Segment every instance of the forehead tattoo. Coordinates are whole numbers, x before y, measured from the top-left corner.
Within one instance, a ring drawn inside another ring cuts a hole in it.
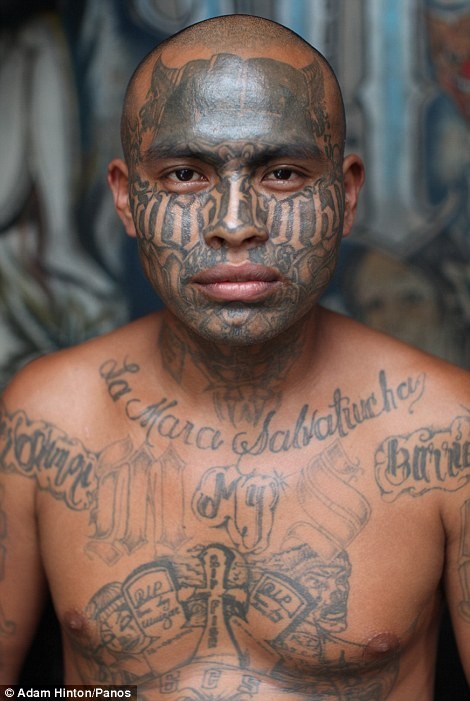
[[[294,143],[300,132],[315,141],[329,130],[329,121],[326,106],[323,71],[318,60],[300,70],[286,63],[267,58],[243,59],[233,54],[218,54],[209,59],[190,61],[181,68],[167,68],[160,57],[156,62],[153,69],[149,88],[139,114],[139,129],[140,136],[149,131],[158,134],[158,145],[164,148],[167,138],[173,143],[184,140],[189,126],[193,128],[206,121],[211,108],[226,113],[229,119],[231,112],[239,119],[240,139],[249,138],[249,131],[245,134],[243,130],[245,118],[250,131],[250,118],[261,113],[275,119],[277,129],[287,143]]]

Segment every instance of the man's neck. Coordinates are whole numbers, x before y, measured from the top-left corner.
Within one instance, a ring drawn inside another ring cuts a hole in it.
[[[236,426],[243,423],[256,426],[268,410],[278,409],[284,396],[300,381],[304,379],[307,367],[312,368],[316,335],[315,330],[318,314],[316,310],[311,315],[272,340],[258,345],[239,346],[216,344],[190,332],[168,313],[163,320],[159,340],[163,368],[180,387],[182,391],[198,397],[199,402],[212,402],[219,418]]]

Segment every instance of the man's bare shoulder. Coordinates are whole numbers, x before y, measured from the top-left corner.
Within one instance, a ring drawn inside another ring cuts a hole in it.
[[[335,363],[342,362],[342,367],[350,366],[358,380],[367,375],[370,368],[383,366],[389,373],[418,372],[426,375],[428,392],[432,389],[432,396],[462,401],[466,398],[466,406],[470,411],[470,372],[447,361],[403,342],[391,336],[372,329],[348,317],[326,311],[325,316],[325,323],[328,330],[329,344],[340,357]]]
[[[9,411],[20,409],[27,411],[28,415],[39,417],[48,421],[60,421],[62,425],[69,416],[75,423],[85,412],[89,415],[91,408],[99,409],[100,398],[105,401],[106,397],[99,371],[102,364],[116,356],[134,358],[147,356],[152,338],[155,342],[158,324],[157,315],[151,315],[101,336],[72,347],[47,354],[32,361],[17,373],[3,392],[3,402]]]

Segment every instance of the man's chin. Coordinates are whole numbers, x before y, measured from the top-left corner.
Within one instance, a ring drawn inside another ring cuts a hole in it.
[[[268,343],[279,336],[289,328],[291,324],[274,323],[274,319],[262,313],[256,316],[225,310],[220,314],[214,315],[209,321],[192,327],[193,332],[206,340],[218,345],[222,345],[234,347],[248,347]]]

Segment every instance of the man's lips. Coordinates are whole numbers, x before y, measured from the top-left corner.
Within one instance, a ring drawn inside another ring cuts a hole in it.
[[[268,267],[247,263],[239,265],[220,264],[195,275],[191,282],[199,287],[204,294],[215,300],[222,301],[234,301],[251,302],[258,301],[269,295],[281,284],[280,275],[274,270]]]

